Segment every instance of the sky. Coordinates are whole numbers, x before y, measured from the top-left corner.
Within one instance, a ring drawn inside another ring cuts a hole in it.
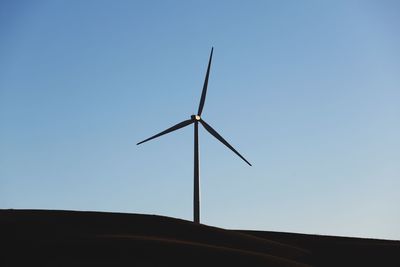
[[[0,1],[0,208],[84,210],[154,214],[192,220],[193,176],[193,126],[188,127],[139,146],[136,143],[190,117],[197,110],[210,50],[215,46],[206,102],[201,116],[252,163],[252,168],[200,127],[201,223],[229,229],[247,229],[390,239],[400,239],[400,74],[400,5],[398,1],[97,1],[19,1]]]

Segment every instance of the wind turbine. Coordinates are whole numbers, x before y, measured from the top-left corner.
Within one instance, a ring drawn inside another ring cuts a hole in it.
[[[206,74],[199,105],[197,115],[191,115],[191,118],[183,121],[153,136],[136,144],[138,145],[156,138],[174,131],[194,123],[194,196],[193,194],[194,200],[193,204],[194,210],[194,223],[200,223],[200,186],[199,163],[199,148],[198,129],[199,121],[207,131],[231,150],[242,159],[249,165],[252,166],[249,161],[248,161],[234,148],[215,130],[207,123],[201,118],[201,116],[205,102],[208,84],[211,63],[212,59],[213,51],[213,47],[212,47],[210,55]]]

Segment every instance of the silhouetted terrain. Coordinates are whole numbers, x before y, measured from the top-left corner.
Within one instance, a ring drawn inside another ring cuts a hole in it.
[[[395,241],[322,236],[272,232],[230,230],[195,224],[191,222],[162,216],[114,213],[66,211],[25,210],[0,210],[0,228],[2,251],[0,266],[173,266],[400,266],[400,241]]]

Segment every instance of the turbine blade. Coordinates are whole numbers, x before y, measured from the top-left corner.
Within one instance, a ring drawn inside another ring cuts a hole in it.
[[[194,122],[191,118],[190,120],[186,120],[179,123],[153,136],[138,143],[136,144],[138,145],[148,141],[166,134],[184,127]]]
[[[230,149],[242,159],[248,164],[251,166],[252,166],[250,162],[246,160],[243,156],[230,145],[223,137],[208,124],[203,120],[200,120],[200,122],[208,132],[214,136],[217,139]]]
[[[207,70],[203,87],[201,96],[201,100],[200,101],[197,115],[201,116],[201,115],[204,105],[206,97],[209,76],[211,64],[213,52],[213,46],[211,50],[211,51],[208,65]]]

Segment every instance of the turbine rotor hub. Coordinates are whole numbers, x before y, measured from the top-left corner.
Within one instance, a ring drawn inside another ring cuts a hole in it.
[[[198,115],[191,115],[191,118],[196,121],[200,121],[201,119],[202,118]]]

